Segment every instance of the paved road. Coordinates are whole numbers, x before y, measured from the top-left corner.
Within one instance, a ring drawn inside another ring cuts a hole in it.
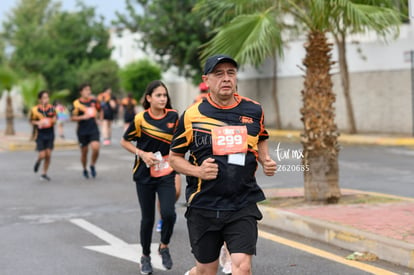
[[[414,159],[414,148],[400,147],[366,146],[355,145],[343,145],[339,153],[340,187],[368,191],[390,194],[409,197],[414,197],[414,171],[413,167]],[[275,142],[271,142],[270,147],[272,156],[280,164],[290,167],[295,166],[300,164],[300,159],[296,159],[297,151],[301,151],[301,145],[297,143]],[[275,177],[270,179],[265,177],[260,181],[263,188],[274,187],[284,188],[297,187],[303,187],[303,176],[302,172],[280,172]],[[280,161],[278,158],[278,152],[285,151],[290,151],[290,157],[287,159],[283,159],[283,153],[279,153]]]
[[[36,152],[0,152],[0,245],[2,252],[0,259],[1,274],[9,275],[45,274],[138,274],[137,260],[139,249],[134,244],[138,243],[138,232],[140,215],[135,192],[135,187],[131,179],[132,156],[121,149],[118,144],[108,147],[103,147],[97,168],[99,173],[97,179],[89,180],[82,179],[78,150],[55,151],[50,172],[51,182],[41,182],[32,170],[33,164],[36,156]],[[253,274],[366,274],[375,273],[368,267],[365,271],[324,257],[316,251],[303,248],[302,243],[308,244],[312,248],[318,248],[331,253],[341,259],[352,252],[292,236],[267,228],[262,228],[263,232],[292,239],[298,242],[289,246],[281,243],[274,238],[260,238],[258,245],[258,256],[254,258]],[[365,182],[378,182],[373,187],[383,186],[384,190],[393,190],[392,185],[382,180],[373,168],[388,161],[397,161],[401,166],[383,172],[388,177],[397,177],[399,173],[408,173],[406,162],[413,159],[408,150],[399,148],[349,147],[343,154],[342,163],[364,162],[368,168],[359,170]],[[164,271],[157,269],[155,274],[183,274],[194,262],[189,250],[184,217],[183,196],[177,204],[178,219],[171,245],[171,251],[175,264],[172,271]],[[301,173],[284,172],[272,178],[264,177],[259,170],[258,177],[263,187],[289,187],[302,186]],[[356,188],[365,186],[362,181],[354,182],[354,178],[359,179],[357,172],[360,165],[348,165],[346,173],[353,173],[352,177],[343,175],[342,181],[349,180],[349,185],[344,187]],[[409,270],[382,262],[375,262],[375,266],[401,274],[410,272]],[[413,191],[401,180],[402,195]],[[111,253],[131,259],[123,260],[100,252]],[[293,158],[281,160],[282,164],[297,163]],[[272,154],[277,158],[276,143],[271,143]],[[300,150],[293,144],[281,144],[292,150]],[[119,139],[121,130],[117,128],[113,136]],[[154,253],[158,236],[154,233]],[[160,259],[154,254],[154,266]],[[384,154],[388,156],[380,160],[376,157]],[[68,131],[67,136],[74,135]]]

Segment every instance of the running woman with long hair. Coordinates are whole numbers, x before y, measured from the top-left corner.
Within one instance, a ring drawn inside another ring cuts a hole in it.
[[[156,204],[156,195],[158,196],[163,223],[161,233],[161,239],[158,251],[162,258],[162,264],[167,269],[171,269],[173,264],[168,246],[172,235],[176,217],[175,206],[176,198],[175,179],[176,173],[169,165],[168,158],[170,145],[178,120],[178,112],[172,109],[167,87],[159,80],[155,80],[148,84],[144,96],[143,106],[145,110],[138,113],[125,132],[120,144],[128,151],[135,154],[135,162],[133,172],[133,178],[136,183],[137,194],[141,210],[140,240],[142,248],[141,266],[140,267],[141,274],[151,274],[153,270],[151,262],[150,249],[155,218]],[[136,141],[136,145],[130,143]]]

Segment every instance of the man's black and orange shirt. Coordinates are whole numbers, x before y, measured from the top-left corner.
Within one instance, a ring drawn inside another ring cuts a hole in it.
[[[48,104],[44,106],[40,104],[36,106],[35,106],[31,109],[30,116],[30,120],[33,121],[41,121],[40,125],[37,125],[37,129],[38,131],[37,133],[38,137],[47,138],[54,138],[54,126],[56,119],[57,114],[55,108],[50,104]]]
[[[135,115],[133,123],[132,121],[125,132],[123,138],[128,141],[136,141],[136,147],[146,152],[155,152],[159,151],[163,157],[168,158],[171,141],[178,122],[178,112],[172,109],[165,109],[165,113],[163,117],[157,118],[152,115],[150,109],[147,109]],[[133,177],[135,181],[144,184],[151,183],[151,175],[150,170],[142,160],[136,157],[133,171],[135,172]],[[175,172],[169,171],[168,176],[174,176]]]
[[[84,135],[93,134],[99,132],[98,127],[96,121],[96,116],[100,109],[100,105],[95,98],[91,98],[86,100],[81,98],[74,100],[73,105],[72,116],[81,116],[88,113],[89,118],[87,119],[78,121],[78,125],[77,132],[78,135]]]
[[[180,118],[171,146],[171,151],[181,154],[190,153],[189,160],[193,165],[200,166],[204,160],[210,157],[214,158],[219,167],[218,177],[213,180],[203,180],[193,177],[187,177],[186,199],[189,206],[213,210],[238,210],[248,205],[266,199],[255,178],[255,172],[257,168],[258,148],[258,142],[268,138],[268,134],[264,127],[264,114],[260,104],[252,100],[235,94],[236,103],[231,106],[222,107],[215,104],[209,96],[197,102],[188,108]]]

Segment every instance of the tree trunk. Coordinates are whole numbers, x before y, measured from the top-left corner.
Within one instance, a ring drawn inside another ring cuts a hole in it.
[[[273,68],[272,88],[272,97],[275,109],[275,125],[276,129],[280,129],[282,128],[281,121],[280,111],[278,98],[277,77],[277,61],[275,57],[273,60],[274,65]]]
[[[337,140],[339,134],[334,119],[335,116],[333,104],[335,101],[335,95],[332,89],[333,85],[330,72],[331,65],[335,63],[331,59],[332,44],[328,43],[324,32],[313,31],[308,34],[308,41],[305,47],[306,51],[306,55],[303,63],[306,68],[306,73],[304,85],[304,90],[302,91],[303,107],[301,108],[302,120],[304,124],[304,132],[301,140],[304,150],[303,164],[305,169],[304,174],[304,181],[305,199],[308,201],[323,201],[329,203],[336,203],[340,197],[338,159],[339,146]]]
[[[350,94],[350,81],[348,68],[346,56],[346,49],[345,34],[340,34],[340,37],[335,35],[335,38],[338,49],[339,64],[340,68],[341,82],[343,89],[344,96],[346,107],[347,113],[347,117],[349,133],[353,134],[357,133],[357,131],[354,114],[352,102]]]
[[[12,99],[10,95],[10,92],[7,92],[6,103],[6,111],[5,109],[6,115],[6,124],[5,135],[15,135],[14,124],[14,116],[13,112]]]

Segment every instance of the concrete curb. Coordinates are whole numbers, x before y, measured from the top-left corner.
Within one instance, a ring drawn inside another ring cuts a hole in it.
[[[263,215],[263,219],[261,220],[261,224],[278,229],[321,241],[343,248],[353,251],[366,252],[370,252],[376,255],[381,259],[410,268],[414,268],[414,245],[409,243],[380,236],[371,233],[340,225],[308,217],[297,215],[297,214],[270,207],[258,205]]]
[[[17,141],[12,141],[4,142],[4,140],[0,146],[1,150],[12,151],[34,151],[36,146],[36,145],[35,141],[31,141],[25,140],[26,141],[21,141],[15,140]],[[75,141],[70,140],[67,140],[63,141],[55,141],[54,148],[54,150],[69,150],[78,149],[79,147],[78,143]]]
[[[414,137],[388,136],[354,135],[345,134],[341,134],[338,138],[340,143],[349,144],[372,145],[395,146],[414,146]],[[293,130],[276,130],[268,129],[269,136],[272,141],[285,140],[296,141],[300,141],[300,136],[301,132]]]

